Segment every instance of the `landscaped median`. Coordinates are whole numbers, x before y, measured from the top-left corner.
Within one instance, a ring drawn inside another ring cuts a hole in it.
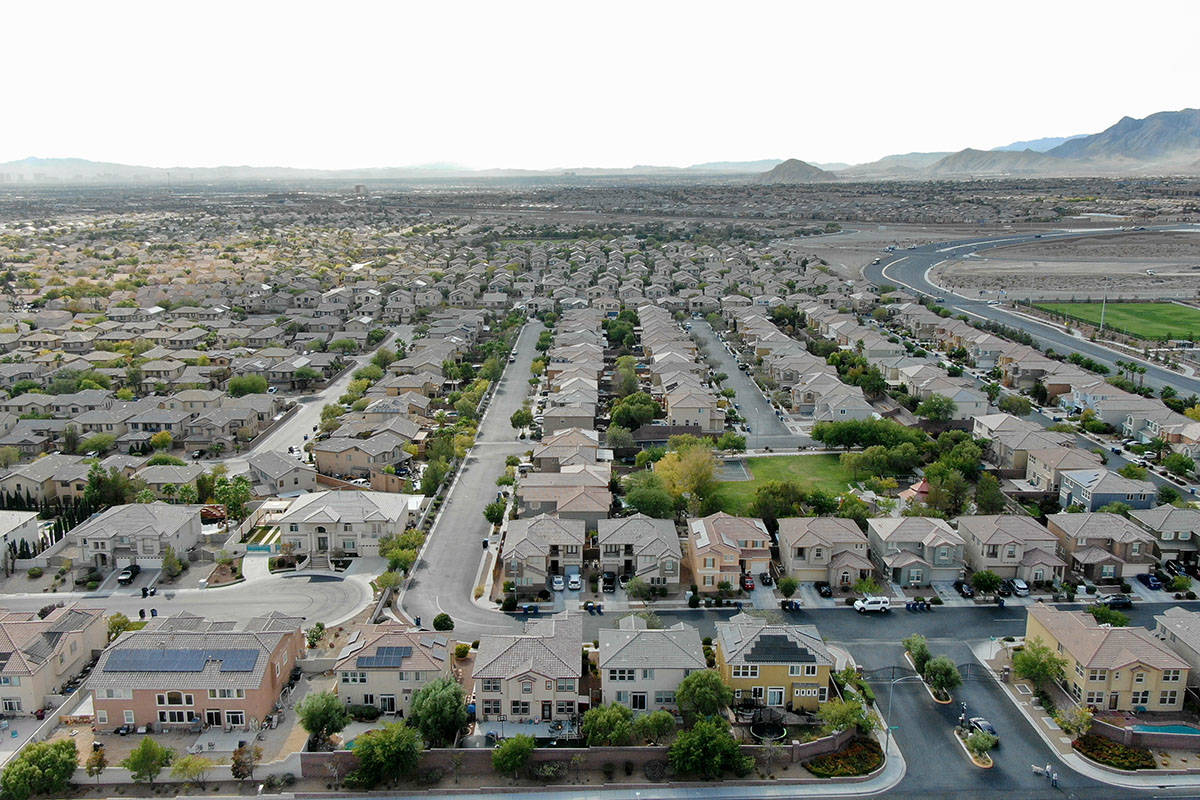
[[[951,690],[961,685],[962,679],[956,665],[948,658],[944,656],[933,657],[928,648],[925,637],[915,633],[901,641],[905,649],[904,656],[922,680],[922,684],[935,702],[944,705],[953,702]]]

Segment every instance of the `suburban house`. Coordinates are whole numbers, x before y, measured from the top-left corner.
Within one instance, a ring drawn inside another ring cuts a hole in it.
[[[1155,637],[1150,631],[1140,627],[1112,627],[1098,623],[1092,616],[1084,612],[1060,610],[1051,606],[1036,604],[1028,607],[1026,641],[1038,639],[1067,658],[1063,681],[1075,701],[1098,710],[1127,711],[1175,711],[1182,708],[1190,670],[1188,662]]]
[[[441,634],[412,630],[400,623],[361,626],[352,633],[351,643],[343,648],[333,669],[338,679],[337,692],[346,704],[376,706],[382,713],[404,715],[407,711],[414,693],[428,683],[439,678],[452,676],[448,639]]]
[[[474,691],[479,719],[484,722],[502,719],[515,723],[527,720],[544,721],[569,721],[576,717],[581,699],[580,684],[583,669],[581,617],[563,613],[527,622],[523,633],[512,635],[486,635],[481,637],[473,671]]]
[[[700,636],[696,629],[682,623],[661,629],[649,629],[646,619],[631,613],[620,620],[617,628],[600,628],[598,664],[604,704],[617,703],[630,707],[635,713],[661,710],[676,711],[675,691],[683,678],[694,671],[706,669],[707,665]]]
[[[386,537],[399,535],[415,523],[425,499],[421,496],[367,491],[323,491],[302,495],[296,498],[278,520],[282,542],[292,546],[295,553],[312,555],[341,553],[347,556],[374,556],[379,554],[379,541]]]
[[[1025,479],[1032,487],[1043,492],[1056,494],[1060,492],[1062,474],[1067,471],[1097,469],[1100,465],[1099,456],[1090,452],[1067,446],[1054,446],[1047,448],[1034,448],[1026,451]]]
[[[1028,582],[1054,581],[1063,579],[1066,563],[1057,555],[1058,537],[1030,517],[1014,515],[959,516],[956,521],[957,531],[963,540],[966,561],[973,571],[989,570],[1002,578],[1019,578]]]
[[[104,609],[70,606],[55,607],[42,619],[37,612],[0,609],[0,638],[4,640],[5,660],[0,669],[0,708],[6,716],[30,714],[47,706],[49,696],[62,694],[62,685],[78,674],[107,644],[107,623]]]
[[[1129,511],[1129,519],[1156,537],[1160,560],[1175,560],[1191,564],[1197,561],[1197,536],[1200,532],[1200,510],[1192,508],[1181,508],[1165,504],[1154,508]]]
[[[717,668],[725,682],[734,690],[735,704],[767,706],[796,711],[815,712],[829,697],[830,675],[836,661],[814,625],[770,625],[760,617],[739,613],[727,620],[717,622],[715,639]]]
[[[41,547],[41,535],[38,521],[39,513],[34,511],[0,510],[0,544],[1,552],[10,552],[15,555],[19,554],[21,549],[21,542],[25,542],[26,548],[30,555],[35,554]]]
[[[1094,581],[1126,579],[1151,569],[1157,561],[1155,553],[1156,537],[1119,514],[1099,512],[1086,513],[1060,513],[1047,516],[1047,527],[1058,539],[1058,552],[1068,562],[1070,570]]]
[[[713,593],[719,590],[721,583],[727,582],[736,589],[741,575],[766,571],[770,562],[770,535],[761,519],[730,516],[722,511],[706,517],[688,520],[688,549],[687,556],[694,581],[702,593]]]
[[[504,580],[511,580],[518,591],[527,590],[535,593],[548,587],[550,576],[564,574],[566,567],[574,567],[582,573],[585,538],[585,523],[581,520],[562,519],[545,513],[531,518],[510,520],[500,559],[504,567]]]
[[[853,520],[834,517],[786,517],[778,520],[779,529],[777,535],[783,571],[799,581],[825,581],[834,586],[851,586],[859,580],[873,575],[874,567],[868,556],[868,540]]]
[[[1153,635],[1189,664],[1189,671],[1186,683],[1191,689],[1200,686],[1200,613],[1178,606],[1166,610],[1161,614],[1155,616],[1156,627]]]
[[[962,537],[942,519],[923,517],[869,518],[867,534],[872,557],[883,575],[892,582],[902,586],[923,587],[935,582],[949,582],[964,577],[965,571],[963,560],[964,543]]]
[[[307,464],[278,451],[266,451],[249,455],[248,466],[249,477],[258,496],[284,496],[318,491],[317,471]]]
[[[1076,504],[1086,511],[1094,511],[1112,503],[1119,502],[1136,509],[1148,509],[1155,504],[1157,488],[1151,481],[1130,479],[1104,468],[1062,471],[1059,495],[1060,504],[1064,509]]]
[[[246,731],[268,719],[275,709],[295,663],[304,651],[302,620],[275,613],[252,619],[239,630],[232,623],[214,622],[190,614],[152,619],[144,629],[124,633],[102,654],[89,679],[97,726],[124,724],[149,730],[195,729],[202,724]]]
[[[682,557],[680,543],[674,523],[670,520],[652,518],[640,513],[628,517],[599,520],[598,525],[598,542],[601,570],[640,578],[653,587],[664,587],[671,593],[679,588],[680,565]]]
[[[317,469],[321,474],[339,476],[368,477],[372,471],[380,471],[385,467],[409,460],[410,456],[403,448],[407,441],[391,433],[380,433],[367,439],[338,437],[333,437],[314,445],[311,452]]]
[[[113,506],[94,516],[72,529],[69,534],[77,545],[81,563],[75,563],[76,568],[86,571],[93,567],[101,569],[120,568],[135,563],[142,567],[161,568],[164,549],[171,547],[179,558],[186,559],[186,552],[199,542],[201,531],[200,506],[169,504],[157,501],[152,503],[138,503]]]

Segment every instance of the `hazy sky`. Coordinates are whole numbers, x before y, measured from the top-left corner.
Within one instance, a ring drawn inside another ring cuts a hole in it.
[[[475,167],[621,166],[795,157],[818,162],[872,160],[889,153],[995,147],[1014,140],[1100,131],[1120,118],[1200,105],[1200,65],[1195,56],[1200,7],[1195,1],[1146,3],[1076,2],[725,2],[413,2],[113,2],[9,2],[0,13],[5,34],[0,56],[8,112],[0,130],[0,162],[29,156],[74,157],[158,166],[271,165],[331,168],[450,162]]]

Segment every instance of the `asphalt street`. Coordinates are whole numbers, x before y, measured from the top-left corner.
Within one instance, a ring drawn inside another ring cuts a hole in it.
[[[436,613],[446,612],[453,618],[460,638],[473,638],[481,634],[520,630],[521,624],[516,618],[477,606],[473,601],[482,542],[489,529],[483,514],[484,506],[496,498],[496,479],[504,472],[506,456],[523,454],[534,446],[530,440],[519,440],[508,419],[527,397],[536,342],[543,327],[540,322],[530,321],[523,327],[514,349],[515,361],[508,364],[478,429],[476,443],[468,455],[439,513],[422,556],[414,568],[410,581],[401,601],[405,613],[411,619],[421,618],[422,625],[429,628]]]
[[[887,284],[902,286],[920,294],[941,298],[938,304],[954,312],[994,321],[1025,331],[1035,338],[1040,349],[1050,347],[1059,352],[1078,352],[1110,367],[1115,371],[1115,361],[1133,358],[1084,339],[1069,335],[1053,326],[1012,313],[1002,305],[993,305],[949,291],[930,282],[927,273],[939,263],[996,247],[1028,243],[1036,239],[1053,240],[1101,235],[1118,236],[1126,232],[1114,229],[1077,232],[1061,231],[1042,233],[1013,234],[951,242],[938,242],[898,252],[865,269],[866,278],[876,285]],[[1133,359],[1146,366],[1145,383],[1155,388],[1170,385],[1183,395],[1200,394],[1200,380],[1179,374],[1139,358]],[[1187,225],[1154,226],[1145,230],[1176,230],[1192,227]]]
[[[736,391],[734,402],[739,406],[738,411],[750,426],[751,432],[746,435],[748,449],[760,449],[767,447],[782,449],[798,447],[812,443],[810,439],[794,434],[777,416],[774,409],[746,372],[740,370],[736,358],[729,353],[719,338],[705,320],[691,319],[692,329],[698,336],[718,366],[717,371],[726,373],[728,377],[723,385]]]

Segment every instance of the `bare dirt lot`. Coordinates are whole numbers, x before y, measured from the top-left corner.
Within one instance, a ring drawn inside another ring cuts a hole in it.
[[[965,259],[947,262],[936,268],[931,276],[935,282],[970,295],[982,290],[988,293],[1003,289],[1012,297],[1051,300],[1099,300],[1106,292],[1108,297],[1124,299],[1145,298],[1194,299],[1200,296],[1200,234],[1188,232],[1125,234],[1119,237],[1093,237],[1077,240],[1037,242],[993,249]]]

